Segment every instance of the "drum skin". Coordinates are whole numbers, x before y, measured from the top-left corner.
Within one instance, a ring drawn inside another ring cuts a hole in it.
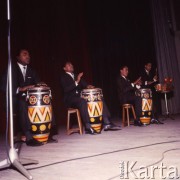
[[[28,89],[27,93],[28,111],[28,116],[31,123],[31,129],[33,136],[33,138],[40,142],[45,143],[47,143],[48,138],[50,133],[52,117],[52,113],[51,96],[51,92],[49,87],[36,87]]]
[[[87,107],[90,119],[90,123],[92,128],[97,132],[101,132],[102,126],[102,119],[103,109],[103,105],[102,96],[103,98],[102,90],[99,88],[96,88],[92,89],[83,89],[81,93],[81,97],[85,99],[87,102]]]
[[[142,101],[142,112],[140,118],[141,123],[144,125],[149,125],[151,121],[152,115],[152,108],[153,104],[152,97],[152,93],[151,89],[139,89],[136,91],[136,95],[141,97]]]

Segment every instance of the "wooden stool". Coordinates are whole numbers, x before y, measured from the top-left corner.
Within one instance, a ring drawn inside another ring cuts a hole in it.
[[[78,109],[70,108],[68,108],[67,117],[67,135],[69,135],[74,132],[80,132],[81,136],[83,133],[83,129],[81,119],[80,114]],[[70,128],[70,118],[71,114],[74,114],[72,113],[76,113],[77,118],[78,122],[78,126],[80,127],[77,128]]]
[[[131,109],[133,114],[134,119],[136,119],[136,116],[134,108],[132,104],[124,104],[122,105],[123,109],[122,112],[123,110],[122,114],[123,112],[122,117],[122,127],[126,126],[125,125],[125,123],[128,123],[128,127],[130,124],[129,113],[129,109]],[[127,120],[125,116],[127,115]]]

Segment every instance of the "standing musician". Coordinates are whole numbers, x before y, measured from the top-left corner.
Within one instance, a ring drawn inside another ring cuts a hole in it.
[[[87,103],[85,99],[80,97],[80,93],[82,89],[89,88],[94,88],[94,86],[90,85],[88,85],[86,81],[82,78],[83,74],[83,72],[82,72],[78,74],[74,74],[74,68],[72,63],[70,62],[66,62],[63,68],[64,72],[61,76],[61,84],[63,89],[64,95],[64,101],[65,105],[69,108],[75,108],[79,109],[83,122],[85,126],[85,130],[87,134],[92,134],[90,135],[98,134],[95,130],[91,128],[89,114],[88,115]],[[119,129],[118,127],[110,122],[110,113],[104,101],[103,102],[103,115],[104,131]]]
[[[140,97],[135,95],[135,91],[140,88],[141,82],[141,78],[139,78],[134,82],[132,84],[128,78],[128,75],[129,71],[127,66],[121,66],[120,69],[120,75],[117,79],[118,95],[119,101],[121,105],[126,104],[133,104],[135,106],[135,110],[137,118],[134,122],[135,127],[136,126],[140,126],[143,124],[140,122],[141,110],[141,103],[142,101]]]
[[[160,104],[159,97],[158,97],[154,86],[157,84],[158,80],[157,73],[157,69],[154,75],[152,71],[152,64],[151,62],[147,62],[146,64],[145,62],[144,68],[142,72],[140,74],[142,81],[142,88],[147,88],[151,89],[152,93],[153,105],[153,111],[152,116],[151,123],[159,124],[163,124],[162,122],[158,120],[158,107],[160,107]]]

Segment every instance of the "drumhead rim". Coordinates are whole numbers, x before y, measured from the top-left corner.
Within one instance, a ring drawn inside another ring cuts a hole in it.
[[[90,89],[86,88],[88,89],[84,89],[80,92],[93,92],[94,90],[94,92],[98,91],[102,91],[102,89],[100,88],[94,88]]]
[[[33,91],[38,90],[50,90],[50,87],[31,87],[33,88],[28,88],[27,91],[32,91],[35,90]]]

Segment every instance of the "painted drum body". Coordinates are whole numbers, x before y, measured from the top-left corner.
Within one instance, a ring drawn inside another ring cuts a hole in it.
[[[149,125],[151,121],[152,115],[152,110],[153,104],[152,97],[152,93],[151,89],[139,89],[137,90],[136,91],[136,96],[140,96],[142,100],[142,112],[140,118],[141,123],[144,125]]]
[[[85,99],[87,102],[87,107],[90,119],[90,123],[92,128],[97,132],[101,132],[102,126],[102,119],[103,109],[103,105],[102,96],[103,98],[102,90],[99,88],[95,88],[91,89],[83,89],[81,92],[81,97]]]
[[[43,143],[47,143],[48,138],[50,133],[52,117],[52,113],[51,96],[51,91],[49,87],[43,87],[39,86],[41,87],[35,87],[28,89],[27,94],[28,109],[28,113],[29,119],[31,123],[31,130],[34,138],[38,141]]]

